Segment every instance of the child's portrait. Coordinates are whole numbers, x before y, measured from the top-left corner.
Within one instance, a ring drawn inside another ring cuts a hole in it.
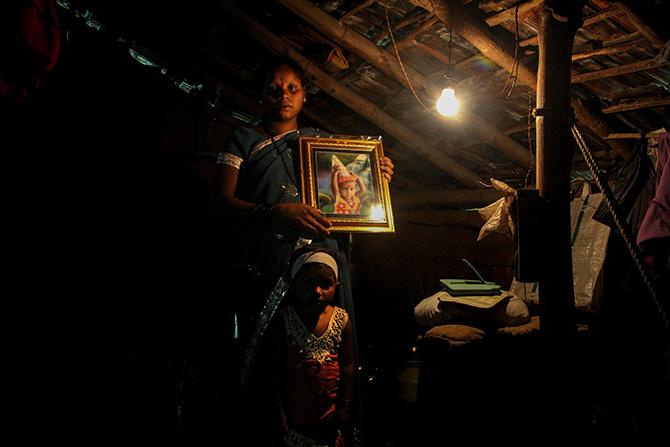
[[[316,152],[318,179],[318,208],[326,214],[370,215],[375,199],[375,186],[372,181],[370,169],[370,154]]]
[[[374,138],[346,138],[300,137],[300,170],[301,196],[304,202],[318,209],[327,217],[331,224],[330,231],[353,232],[395,232],[388,184],[382,173],[379,162],[384,156],[381,140]]]

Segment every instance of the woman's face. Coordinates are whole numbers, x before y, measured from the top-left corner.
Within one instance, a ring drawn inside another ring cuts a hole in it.
[[[281,65],[273,72],[265,86],[263,94],[263,103],[265,116],[272,121],[287,121],[296,120],[298,115],[302,108],[305,96],[305,94],[302,83],[300,79],[292,68],[285,65]]]

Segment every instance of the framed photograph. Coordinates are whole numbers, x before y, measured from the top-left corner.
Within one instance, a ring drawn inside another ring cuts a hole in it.
[[[395,232],[388,183],[381,173],[380,161],[383,156],[383,148],[380,140],[306,137],[300,137],[300,156],[302,201],[319,209],[328,217],[332,224],[331,231],[340,232]]]

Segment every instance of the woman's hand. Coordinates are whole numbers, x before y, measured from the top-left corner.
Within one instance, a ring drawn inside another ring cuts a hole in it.
[[[390,158],[389,158],[385,156],[381,158],[380,163],[380,168],[382,172],[382,175],[386,178],[389,183],[391,182],[394,171],[394,165]]]
[[[321,211],[311,206],[301,203],[279,203],[272,206],[272,216],[279,221],[297,229],[315,234],[324,235],[329,235],[330,231],[328,229],[331,225],[330,221],[325,217]]]

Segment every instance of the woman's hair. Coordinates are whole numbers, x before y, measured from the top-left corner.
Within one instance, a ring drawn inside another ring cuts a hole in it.
[[[301,82],[304,89],[306,87],[308,80],[305,71],[296,62],[289,58],[284,56],[271,59],[268,63],[262,65],[259,71],[260,77],[259,81],[260,83],[260,91],[262,92],[265,88],[269,79],[280,66],[288,66],[296,75]]]

